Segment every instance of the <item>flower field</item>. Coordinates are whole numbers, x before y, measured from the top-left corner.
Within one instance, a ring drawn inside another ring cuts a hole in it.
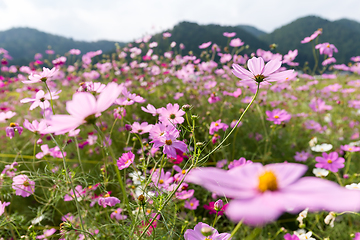
[[[171,33],[165,32],[162,37],[169,42],[168,51],[162,53],[157,49],[158,44],[148,36],[111,54],[104,54],[101,50],[84,53],[72,48],[65,56],[57,56],[49,49],[45,55],[38,53],[28,66],[15,66],[8,64],[11,53],[0,47],[1,67],[0,75],[1,103],[0,119],[2,130],[0,149],[0,235],[1,239],[183,239],[187,240],[270,239],[298,240],[307,239],[360,239],[360,76],[360,56],[351,57],[348,64],[335,64],[336,46],[330,43],[318,43],[318,36],[323,33],[320,28],[310,36],[305,36],[301,43],[313,45],[315,66],[301,66],[296,61],[298,49],[292,49],[284,56],[276,52],[276,45],[271,45],[269,51],[259,49],[254,53],[246,54],[247,45],[233,33],[225,32],[223,37],[228,39],[228,46],[219,46],[211,42],[201,43],[202,56],[195,56],[181,43],[171,42]]]

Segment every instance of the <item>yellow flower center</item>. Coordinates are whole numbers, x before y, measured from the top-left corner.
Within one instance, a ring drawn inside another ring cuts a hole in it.
[[[193,206],[194,204],[195,203],[190,203],[190,206]]]
[[[266,171],[261,175],[259,177],[259,183],[258,188],[260,192],[271,191],[276,191],[278,188],[276,176],[272,171]]]
[[[104,198],[110,197],[110,195],[108,193],[104,195]]]
[[[15,127],[16,125],[16,124],[12,122],[12,124],[11,122],[9,126],[11,127]]]
[[[186,172],[186,170],[182,170],[182,172],[180,173],[185,174]]]
[[[163,182],[165,181],[161,179],[159,182],[161,184],[165,183]]]
[[[327,163],[331,164],[333,161],[329,159],[328,161],[327,159]]]
[[[28,181],[24,181],[23,186],[27,187],[30,186],[29,182]]]
[[[277,119],[280,117],[277,115],[275,115],[274,118]]]
[[[217,123],[215,123],[216,128],[218,126],[220,125]]]
[[[172,145],[172,141],[170,140],[166,140],[165,143],[167,145]]]

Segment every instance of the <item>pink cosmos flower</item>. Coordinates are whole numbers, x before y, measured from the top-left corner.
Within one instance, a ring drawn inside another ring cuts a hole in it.
[[[307,171],[307,166],[301,164],[291,163],[282,163],[263,165],[259,163],[254,163],[226,171],[221,169],[213,168],[200,168],[192,170],[186,179],[190,182],[201,185],[211,191],[218,195],[223,195],[229,198],[233,198],[226,210],[225,213],[231,220],[237,222],[243,220],[245,224],[256,225],[261,225],[275,220],[285,211],[296,213],[306,208],[312,211],[317,211],[324,210],[337,212],[348,211],[353,211],[357,212],[360,208],[360,192],[348,190],[331,181],[314,177],[309,177],[299,178]]]
[[[291,118],[291,114],[288,113],[284,110],[279,109],[275,109],[272,111],[266,111],[266,115],[269,117],[266,120],[275,122],[273,123],[276,124],[281,124],[283,122],[288,122]]]
[[[5,122],[11,118],[16,115],[16,113],[11,111],[6,111],[8,112],[0,112],[0,122]]]
[[[190,198],[194,195],[194,191],[196,190],[192,189],[189,189],[191,190],[184,190],[180,192],[176,192],[175,194],[176,198],[183,200],[186,199]]]
[[[221,129],[224,131],[226,131],[226,130],[229,126],[227,124],[223,123],[221,123],[221,119],[217,120],[219,121],[213,122],[210,124],[209,133],[210,135],[214,135],[213,134]]]
[[[229,169],[231,169],[237,167],[243,166],[248,164],[252,164],[253,162],[251,160],[247,160],[243,157],[242,156],[239,160],[235,160],[229,163],[228,168]]]
[[[141,109],[145,112],[152,114],[154,116],[158,115],[159,114],[158,111],[153,105],[150,104],[149,103],[145,109],[142,105]]]
[[[59,70],[60,69],[55,68],[55,67],[50,70],[50,69],[43,67],[43,71],[41,73],[37,74],[31,73],[29,77],[29,80],[22,81],[23,83],[28,84],[40,82],[42,81],[45,82],[48,80],[50,80],[56,75]]]
[[[125,87],[122,91],[122,93],[123,97],[120,98],[115,101],[116,104],[123,105],[131,105],[135,103],[135,102],[140,103],[142,103],[146,101],[145,99],[138,95],[128,92],[126,88]]]
[[[191,210],[195,210],[199,205],[199,200],[197,200],[194,196],[193,198],[189,199],[191,200],[185,201],[184,207]]]
[[[325,101],[319,98],[313,98],[310,103],[309,106],[313,111],[318,112],[323,112],[327,110],[331,110],[332,108],[332,106],[330,105],[326,105]]]
[[[75,93],[72,100],[66,103],[66,109],[72,115],[55,115],[51,116],[47,123],[51,126],[43,133],[48,133],[63,134],[72,130],[80,126],[81,124],[88,123],[90,124],[95,123],[97,117],[101,115],[101,113],[111,106],[119,95],[122,90],[122,86],[115,83],[111,81],[100,94],[97,99],[92,94],[87,92],[83,92]]]
[[[302,43],[307,43],[313,40],[318,36],[321,34],[322,34],[322,30],[321,28],[317,30],[309,37],[305,37],[301,42]]]
[[[173,106],[170,102],[166,106],[166,108],[163,107],[157,110],[160,115],[159,118],[160,121],[166,125],[173,125],[180,124],[184,122],[184,118],[182,117],[185,113],[183,110],[179,109],[179,106],[176,102]]]
[[[185,240],[205,240],[209,239],[216,240],[230,240],[230,238],[231,234],[227,233],[223,233],[219,234],[217,230],[207,224],[200,222],[195,226],[194,230],[191,229],[187,229],[185,232],[184,237]],[[209,232],[212,233],[208,236],[203,235],[203,232]]]
[[[36,239],[42,239],[47,240],[47,237],[49,237],[53,235],[57,230],[54,228],[46,230],[45,229],[43,233],[45,234],[37,236]]]
[[[142,122],[141,124],[137,122],[135,122],[131,125],[131,129],[132,127],[131,133],[136,133],[141,135],[147,133],[151,130],[153,126],[152,124],[148,124],[147,122]]]
[[[74,55],[80,55],[81,53],[82,52],[78,49],[70,49],[69,52],[69,54]]]
[[[29,109],[30,110],[32,110],[39,106],[40,108],[45,109],[49,108],[50,106],[50,102],[47,100],[50,100],[52,98],[53,100],[59,98],[58,94],[62,91],[61,90],[54,92],[51,93],[51,98],[49,93],[45,94],[46,93],[42,90],[39,90],[36,94],[34,99],[30,98],[25,98],[19,101],[22,103],[24,103],[33,102]]]
[[[120,208],[117,208],[115,211],[110,214],[110,217],[111,219],[116,218],[116,220],[123,220],[127,219],[127,216],[126,215],[122,215],[121,212],[124,210]]]
[[[360,232],[356,232],[358,233],[355,233],[355,238],[354,236],[353,240],[360,240]]]
[[[340,148],[341,150],[349,152],[356,152],[360,151],[360,147],[348,145],[341,145]]]
[[[40,123],[36,120],[32,121],[32,123],[31,123],[26,119],[24,120],[23,126],[30,131],[36,133],[34,134],[40,133],[40,134],[47,128],[46,121],[47,120],[42,119],[40,122]]]
[[[204,49],[210,46],[212,42],[210,41],[205,43],[204,43],[199,46],[200,49]]]
[[[322,63],[323,66],[325,66],[329,64],[337,62],[336,61],[336,59],[332,57],[325,59]]]
[[[232,33],[226,32],[225,33],[224,31],[223,36],[231,38],[235,36],[236,34],[236,32],[230,32]]]
[[[5,166],[2,172],[1,173],[1,174],[6,175],[10,177],[14,177],[15,176],[15,172],[18,170],[14,167],[18,166],[18,163],[17,162],[13,162],[13,163],[9,165],[5,165]]]
[[[168,155],[168,157],[176,159],[177,157],[176,149],[180,150],[181,152],[186,153],[187,151],[187,145],[183,142],[177,139],[179,136],[179,131],[173,131],[169,132],[165,132],[164,134],[150,142],[154,143],[154,147],[157,148],[163,146],[163,153]]]
[[[121,170],[129,167],[133,162],[135,158],[135,155],[130,151],[131,152],[123,153],[122,156],[117,160],[117,164],[120,171]]]
[[[3,202],[3,204],[0,200],[0,216],[4,213],[5,209],[6,206],[10,205],[10,202]]]
[[[240,38],[234,38],[236,39],[232,39],[229,44],[230,46],[235,47],[239,47],[243,45],[244,45],[244,41],[243,43]]]
[[[23,130],[23,128],[18,125],[20,124],[16,123],[10,123],[10,124],[7,128],[6,126],[5,132],[6,130],[6,136],[10,138],[11,140],[15,135],[15,131],[17,131],[20,136]]]
[[[110,195],[109,194],[105,194],[104,197],[99,197],[98,200],[98,204],[104,208],[106,208],[108,206],[112,207],[121,202],[120,201],[118,198],[114,197],[110,197]]]
[[[270,60],[265,66],[264,59],[261,57],[258,58],[254,57],[249,59],[247,63],[249,71],[237,64],[232,65],[233,68],[232,73],[237,77],[241,79],[245,82],[246,81],[255,81],[259,83],[264,82],[262,81],[271,82],[285,80],[288,78],[290,78],[294,71],[295,70],[289,70],[277,72],[280,68],[282,63],[280,60],[276,59]]]
[[[336,152],[332,152],[328,154],[324,152],[322,153],[322,157],[316,157],[315,159],[318,163],[315,164],[315,167],[320,168],[321,168],[334,172],[338,172],[338,169],[343,168],[344,166],[345,159],[341,157],[338,157],[338,153]]]
[[[303,151],[299,152],[296,152],[296,155],[294,157],[295,161],[305,162],[310,156],[311,158],[311,154],[307,152]]]
[[[327,43],[322,43],[315,46],[315,49],[319,49],[320,54],[329,56],[330,57],[331,57],[333,56],[333,52],[338,52],[338,49],[332,44],[330,44],[326,42]]]
[[[295,235],[291,235],[290,233],[288,233],[284,235],[284,239],[287,240],[300,240],[298,236],[294,234]]]
[[[171,176],[171,172],[167,172],[165,173],[163,169],[161,169],[161,173],[160,170],[158,169],[156,169],[152,177],[152,181],[153,183],[157,188],[167,190],[170,184],[174,182],[174,178]],[[160,177],[159,175],[159,171],[160,173]]]
[[[12,188],[17,191],[14,193],[19,196],[26,197],[27,197],[33,194],[35,190],[35,182],[30,180],[28,177],[28,176],[21,174],[23,175],[18,175],[13,178]]]
[[[83,189],[81,185],[77,185],[75,188],[75,195],[73,191],[74,190],[70,190],[69,194],[66,194],[64,197],[64,201],[71,201],[75,199],[76,196],[77,201],[81,201],[85,195],[86,193],[86,189]]]

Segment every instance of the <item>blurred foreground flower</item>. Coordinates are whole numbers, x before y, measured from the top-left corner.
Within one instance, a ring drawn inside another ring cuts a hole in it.
[[[218,240],[230,240],[230,234],[228,233],[223,233],[219,234],[217,230],[207,224],[200,222],[195,226],[194,230],[190,229],[186,229],[184,236],[185,240],[205,240],[209,239]]]
[[[331,181],[313,177],[309,177],[299,178],[307,171],[307,166],[301,164],[291,163],[287,163],[269,164],[265,166],[259,163],[253,163],[226,171],[221,169],[213,168],[200,168],[192,170],[187,177],[187,181],[200,185],[204,187],[218,195],[223,195],[229,198],[233,198],[226,210],[225,213],[231,220],[237,222],[243,220],[245,224],[254,225],[261,225],[275,220],[284,212],[296,213],[306,208],[310,211],[319,211],[323,210],[339,212],[346,211],[356,211],[360,210],[360,191],[353,191],[343,188]]]

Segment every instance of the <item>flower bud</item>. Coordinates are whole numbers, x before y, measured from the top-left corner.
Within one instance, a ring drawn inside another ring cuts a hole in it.
[[[201,230],[202,235],[206,237],[207,237],[213,234],[213,231],[211,227],[203,227]]]
[[[220,199],[218,200],[214,203],[214,208],[217,212],[221,210],[223,206],[223,201]]]
[[[182,110],[186,112],[187,112],[192,109],[192,106],[188,104],[186,104],[182,106]]]

